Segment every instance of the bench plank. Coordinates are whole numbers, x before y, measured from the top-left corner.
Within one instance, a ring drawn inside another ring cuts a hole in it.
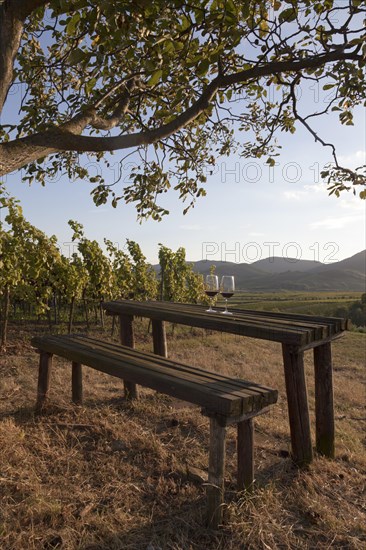
[[[239,380],[233,380],[223,375],[184,365],[150,353],[134,350],[130,348],[115,344],[108,344],[91,338],[79,336],[48,336],[32,338],[32,345],[48,352],[63,356],[68,359],[91,367],[116,377],[129,380],[133,382],[184,400],[190,401],[207,409],[226,416],[237,416],[261,409],[277,401],[277,391],[250,382]]]
[[[272,389],[241,379],[233,379],[219,373],[211,371],[207,371],[198,367],[194,367],[184,364],[162,358],[161,360],[154,354],[145,353],[134,350],[132,351],[128,349],[123,349],[124,354],[128,356],[133,360],[139,359],[143,360],[147,357],[157,365],[165,366],[169,364],[169,368],[174,368],[174,374],[183,373],[191,373],[196,376],[202,376],[203,379],[218,382],[230,382],[230,391],[236,395],[243,397],[243,390],[246,394],[256,396],[263,395],[263,390],[273,391]],[[107,355],[111,355],[119,357],[122,347],[110,343],[88,338],[88,346],[91,345],[95,350],[102,351]],[[240,389],[240,392],[235,391]],[[243,389],[243,382],[245,385]]]

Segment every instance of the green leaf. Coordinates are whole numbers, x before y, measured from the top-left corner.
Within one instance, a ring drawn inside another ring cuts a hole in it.
[[[79,63],[85,59],[86,57],[86,55],[84,51],[79,48],[74,48],[76,49],[72,50],[70,54],[68,59],[69,65],[75,65]]]
[[[249,15],[250,13],[250,2],[249,0],[245,0],[242,7],[242,15],[245,20]]]
[[[76,27],[78,23],[80,20],[80,16],[79,12],[76,12],[70,19],[67,24],[66,27],[66,31],[68,35],[72,35],[75,33]]]
[[[96,84],[96,78],[92,77],[85,85],[85,90],[87,94],[88,95],[89,95],[91,91],[92,91]]]
[[[292,7],[286,9],[279,14],[279,20],[281,23],[284,22],[290,22],[295,20],[296,18],[297,13],[295,9]]]
[[[183,14],[182,16],[182,20],[181,27],[183,31],[185,30],[191,26],[191,22],[187,16]]]
[[[147,85],[152,86],[156,85],[159,81],[161,78],[163,73],[162,69],[155,70],[147,82]]]
[[[199,62],[196,73],[199,76],[204,76],[207,72],[210,65],[208,59],[204,59],[200,64]]]

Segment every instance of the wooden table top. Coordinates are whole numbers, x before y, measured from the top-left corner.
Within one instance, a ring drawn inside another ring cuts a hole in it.
[[[216,313],[206,313],[207,306],[157,301],[118,300],[103,303],[103,307],[108,314],[138,316],[180,324],[225,332],[303,347],[313,347],[338,337],[347,329],[347,320],[335,317],[329,317],[239,309],[231,309],[232,315],[224,315],[222,307],[215,306]]]

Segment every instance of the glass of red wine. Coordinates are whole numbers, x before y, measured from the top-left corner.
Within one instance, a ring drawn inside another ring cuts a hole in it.
[[[235,291],[235,287],[234,276],[222,276],[220,284],[220,292],[223,297],[225,300],[225,310],[222,312],[223,314],[232,315],[232,313],[228,311],[227,306],[227,302],[228,298],[232,297]]]
[[[207,275],[205,279],[205,291],[206,295],[210,298],[210,304],[209,309],[205,311],[208,312],[216,312],[216,310],[212,309],[212,305],[213,299],[219,292],[219,283],[218,276],[214,275]]]

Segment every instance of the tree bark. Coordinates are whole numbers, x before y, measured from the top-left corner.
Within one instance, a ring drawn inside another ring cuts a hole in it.
[[[0,4],[0,112],[1,114],[10,87],[13,81],[14,64],[15,58],[19,48],[25,19],[30,13],[39,7],[46,4],[47,0],[29,0],[25,2],[22,0],[8,0]]]

